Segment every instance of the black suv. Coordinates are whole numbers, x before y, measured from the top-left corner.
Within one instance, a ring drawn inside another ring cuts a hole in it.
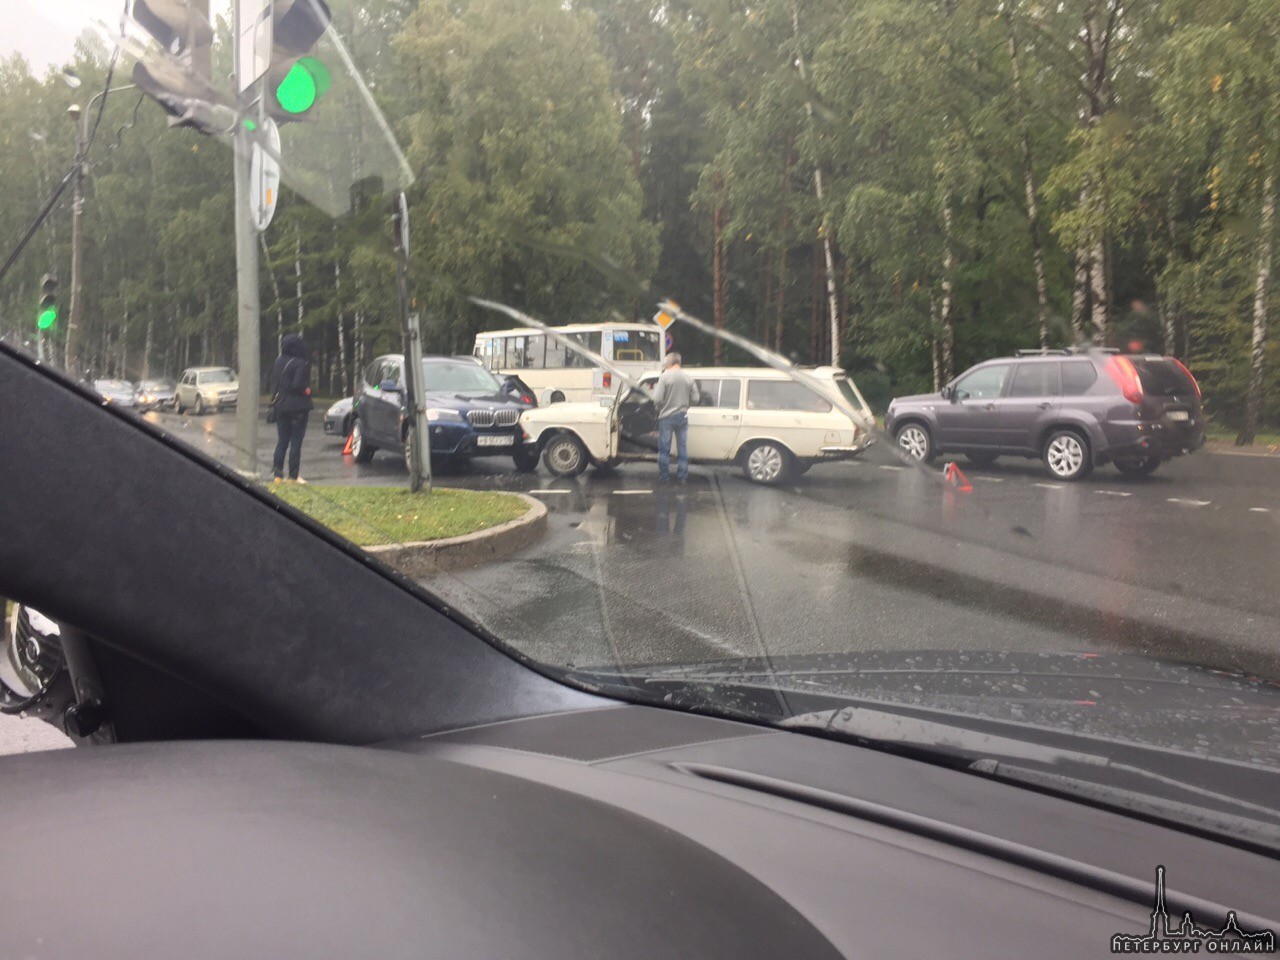
[[[1125,475],[1148,475],[1167,459],[1198,449],[1205,440],[1199,386],[1184,365],[1172,357],[1121,354],[1105,350],[1061,351],[1019,351],[1015,357],[990,360],[972,367],[937,393],[893,399],[884,426],[908,456],[928,463],[939,453],[964,453],[976,463],[987,464],[1004,454],[1042,459],[1055,479],[1070,481],[1085,478],[1095,466],[1110,461]]]

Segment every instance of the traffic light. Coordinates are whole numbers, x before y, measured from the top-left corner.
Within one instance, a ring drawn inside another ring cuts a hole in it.
[[[234,115],[226,98],[212,85],[211,70],[213,31],[209,21],[209,0],[134,0],[132,19],[161,46],[164,52],[139,59],[133,70],[133,82],[160,105],[170,116],[170,127],[190,127],[207,134],[219,133],[228,127]]]
[[[57,294],[58,280],[54,274],[45,274],[41,281],[41,296],[37,312],[37,326],[40,331],[48,331],[55,326],[58,316]]]
[[[267,114],[279,124],[306,120],[332,84],[331,72],[321,60],[312,55],[312,50],[328,28],[331,18],[330,10],[323,0],[276,0],[273,10],[273,25],[271,63],[265,77],[264,96]]]

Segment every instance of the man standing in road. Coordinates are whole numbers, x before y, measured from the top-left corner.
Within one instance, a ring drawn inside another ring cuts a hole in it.
[[[658,463],[660,484],[669,484],[670,449],[673,432],[676,438],[678,459],[677,480],[680,485],[686,484],[688,472],[688,425],[687,410],[700,402],[700,394],[694,379],[682,369],[680,353],[672,352],[666,355],[664,368],[652,393],[658,420]]]

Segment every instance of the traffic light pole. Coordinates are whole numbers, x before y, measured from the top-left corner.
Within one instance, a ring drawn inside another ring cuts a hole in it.
[[[66,331],[63,370],[67,375],[77,377],[83,372],[77,368],[74,348],[74,339],[80,323],[82,306],[83,235],[82,222],[84,206],[83,184],[85,159],[85,136],[78,128],[76,139],[76,161],[74,170],[72,216],[70,302]]]
[[[413,437],[408,447],[408,463],[411,492],[418,492],[425,488],[430,493],[432,483],[430,463],[429,427],[424,399],[426,386],[421,382],[424,371],[422,341],[418,314],[410,312],[407,275],[409,251],[409,226],[407,200],[404,192],[399,192],[393,200],[393,218],[396,254],[396,277],[401,314],[405,361],[404,368],[404,386],[408,420],[406,441]]]
[[[239,392],[236,414],[235,436],[238,453],[238,470],[242,475],[257,478],[258,407],[261,390],[258,236],[251,218],[249,170],[252,149],[248,133],[243,124],[238,124],[234,137],[234,209],[238,315],[237,329]]]

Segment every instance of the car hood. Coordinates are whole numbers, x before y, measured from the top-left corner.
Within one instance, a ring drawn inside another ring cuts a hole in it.
[[[601,406],[596,402],[562,402],[527,410],[522,419],[530,423],[593,422],[602,422],[609,417],[611,410]]]
[[[888,707],[923,717],[942,714],[979,725],[990,722],[1050,731],[1280,769],[1280,680],[1148,657],[1099,653],[1035,653],[1000,651],[921,651],[818,654],[614,670],[592,674],[591,680],[659,692],[668,702],[778,719],[851,705]]]
[[[894,398],[890,406],[897,408],[901,406],[942,402],[941,394],[937,392],[930,393],[913,395]]]
[[[467,397],[445,391],[427,391],[426,402],[429,407],[440,409],[450,409],[464,413],[471,410],[482,409],[503,409],[507,408],[526,409],[525,405],[516,400],[497,394],[486,396]]]

